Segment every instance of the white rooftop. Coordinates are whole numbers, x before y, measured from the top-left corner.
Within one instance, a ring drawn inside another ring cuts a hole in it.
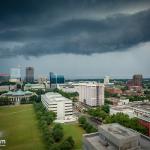
[[[62,96],[61,94],[53,92],[49,92],[47,93],[41,96],[43,96],[47,99],[46,100],[48,103],[51,102],[66,101],[70,101],[70,102],[72,101]]]

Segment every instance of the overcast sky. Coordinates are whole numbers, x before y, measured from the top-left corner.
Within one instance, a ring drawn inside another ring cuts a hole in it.
[[[43,75],[47,77],[49,72],[54,72],[63,74],[68,78],[101,78],[106,75],[110,75],[114,78],[131,78],[134,73],[141,73],[145,77],[150,77],[150,0],[70,0],[1,0],[0,3],[0,72],[9,73],[10,68],[20,65],[23,75],[25,67],[30,66],[34,66],[36,77]]]

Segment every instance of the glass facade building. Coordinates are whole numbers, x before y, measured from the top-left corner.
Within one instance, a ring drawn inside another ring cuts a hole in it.
[[[56,85],[57,87],[57,84],[62,84],[66,81],[65,80],[63,75],[53,74],[55,73],[50,72],[50,87],[52,87],[52,85]]]

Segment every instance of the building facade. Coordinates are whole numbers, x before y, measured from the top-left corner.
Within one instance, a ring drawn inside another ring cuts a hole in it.
[[[21,69],[19,68],[11,68],[10,71],[10,82],[20,82],[21,80]]]
[[[44,106],[45,106],[47,110],[55,112],[57,116],[57,120],[69,120],[70,116],[71,118],[73,114],[72,103],[72,101],[68,99],[57,93],[51,92],[49,92],[43,95],[41,95],[41,100]]]
[[[80,90],[78,90],[79,96],[79,101],[87,105],[92,106],[99,106],[104,105],[104,86],[103,84],[93,83],[87,83],[83,84],[80,84],[78,89]]]
[[[13,102],[15,103],[13,104],[20,104],[20,103],[22,99],[29,100],[30,97],[33,96],[33,92],[27,91],[17,90],[19,91],[10,91],[1,95],[1,97],[7,97]]]
[[[26,70],[26,82],[33,83],[34,81],[34,68],[32,67],[27,67]]]
[[[141,140],[140,134],[137,133],[116,123],[111,123],[113,124],[106,124],[99,126],[99,132],[94,133],[90,134],[87,134],[83,135],[83,149],[86,150],[132,150],[140,150],[142,146],[142,150],[145,143],[140,143],[140,138]],[[148,150],[148,146],[150,145],[147,145],[146,148],[144,146],[144,150]],[[150,144],[150,142],[147,143]]]
[[[60,84],[64,84],[65,80],[63,75],[60,75],[50,72],[49,76],[50,74],[50,88],[57,88],[57,85]]]
[[[104,81],[104,85],[110,84],[109,83],[110,77],[109,76],[105,76]]]
[[[133,75],[133,80],[134,86],[142,86],[142,82],[143,78],[141,74],[135,74],[137,75]]]

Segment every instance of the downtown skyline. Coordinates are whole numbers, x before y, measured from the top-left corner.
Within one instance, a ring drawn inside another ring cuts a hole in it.
[[[9,69],[20,65],[23,71],[25,67],[32,66],[35,68],[35,76],[37,77],[43,75],[48,76],[48,72],[55,72],[59,74],[63,74],[68,78],[101,78],[106,75],[110,75],[114,78],[132,78],[132,74],[143,74],[143,77],[150,77],[150,68],[149,70],[150,63],[149,59],[150,53],[150,1],[146,0],[141,1],[139,0],[131,0],[122,1],[116,0],[112,1],[96,0],[85,0],[81,1],[77,0],[56,1],[52,0],[48,0],[42,1],[38,0],[24,1],[14,0],[13,2],[9,1],[2,1],[0,7],[0,72],[9,73]]]

